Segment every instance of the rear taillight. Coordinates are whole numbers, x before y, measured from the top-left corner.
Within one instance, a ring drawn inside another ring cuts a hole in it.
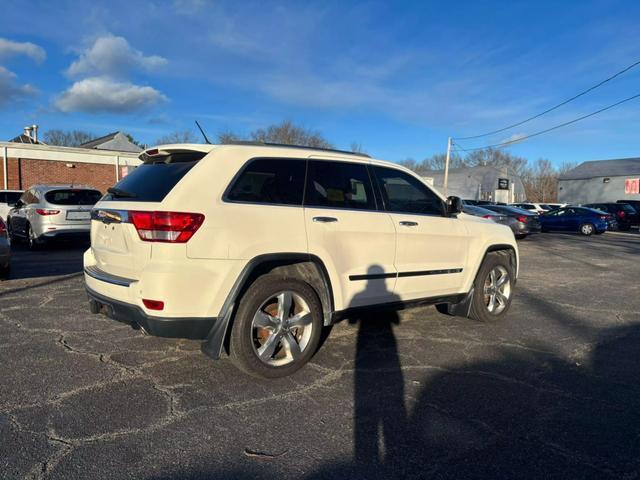
[[[6,234],[7,232],[6,224],[2,218],[0,218],[0,234]]]
[[[60,213],[60,210],[48,209],[36,209],[36,213],[43,216],[54,215],[56,215]]]
[[[491,219],[492,219],[492,215],[487,214],[482,216],[484,217],[482,218]]]
[[[527,216],[523,215],[520,216],[518,216],[517,219],[520,223],[521,222],[526,223],[527,219]]]
[[[607,215],[601,215],[600,218],[602,220],[609,220],[609,216]]]
[[[131,211],[129,214],[130,221],[134,225],[141,240],[153,242],[180,243],[185,243],[192,237],[204,221],[204,215],[196,213],[145,211]]]
[[[618,217],[620,218],[624,218],[626,214],[625,213],[625,212],[621,210],[621,211],[616,212]]]

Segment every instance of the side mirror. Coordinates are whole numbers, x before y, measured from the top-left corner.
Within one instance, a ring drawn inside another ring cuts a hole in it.
[[[447,216],[454,216],[462,212],[463,208],[463,204],[461,199],[456,196],[449,196],[446,201]]]

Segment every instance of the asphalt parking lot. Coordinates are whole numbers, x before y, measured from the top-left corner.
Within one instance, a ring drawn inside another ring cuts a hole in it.
[[[258,381],[239,373],[226,359],[214,362],[200,353],[199,342],[148,337],[124,324],[88,313],[81,274],[82,246],[57,247],[33,254],[17,246],[11,279],[0,284],[0,478],[313,478],[638,478],[640,470],[640,237],[608,233],[599,237],[541,234],[520,242],[522,268],[509,321],[489,325],[440,315],[433,307],[355,319],[337,324],[311,364],[292,377],[276,381]]]

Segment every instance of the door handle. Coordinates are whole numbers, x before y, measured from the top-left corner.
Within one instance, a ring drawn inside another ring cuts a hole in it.
[[[337,218],[333,217],[317,216],[319,217],[313,217],[313,222],[326,223],[337,222],[338,220]]]
[[[398,223],[402,226],[410,226],[408,227],[417,226],[418,224],[418,222],[410,221],[401,221]]]

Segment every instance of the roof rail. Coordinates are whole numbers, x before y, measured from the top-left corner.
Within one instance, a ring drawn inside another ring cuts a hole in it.
[[[371,158],[369,154],[336,149],[331,148],[315,147],[299,145],[285,144],[267,142],[253,141],[231,141],[224,144],[225,145],[235,145],[258,146],[262,146],[284,148],[292,148],[308,150],[313,150],[352,155],[369,158]]]

